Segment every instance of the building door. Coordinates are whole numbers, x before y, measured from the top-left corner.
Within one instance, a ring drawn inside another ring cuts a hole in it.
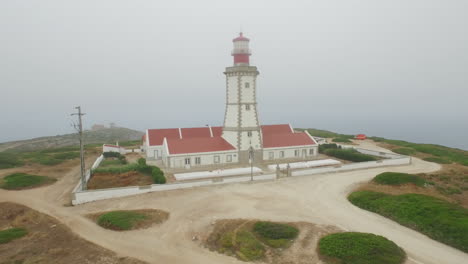
[[[160,159],[160,157],[159,150],[154,150],[154,155],[155,159]]]
[[[308,150],[304,149],[302,151],[302,158],[306,158],[307,156],[307,151]]]

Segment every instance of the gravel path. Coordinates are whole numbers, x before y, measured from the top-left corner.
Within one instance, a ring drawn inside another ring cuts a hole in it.
[[[348,202],[346,196],[361,182],[368,181],[377,174],[388,170],[409,173],[430,172],[440,169],[439,165],[413,158],[413,164],[406,166],[372,169],[283,179],[273,182],[263,182],[225,185],[147,194],[95,202],[74,207],[63,206],[69,199],[69,193],[78,179],[78,167],[55,184],[47,187],[19,192],[0,190],[0,201],[9,201],[22,204],[57,218],[79,235],[86,239],[122,255],[136,258],[152,263],[244,263],[233,258],[211,252],[192,240],[194,236],[203,237],[210,229],[214,220],[228,218],[252,218],[287,222],[304,221],[317,224],[334,225],[345,230],[376,233],[394,241],[408,253],[410,263],[441,264],[468,263],[468,254],[437,242],[421,234],[380,216],[358,208]],[[170,218],[165,223],[145,230],[138,230],[127,232],[118,232],[102,229],[84,216],[89,213],[119,209],[142,209],[144,208],[162,209],[171,213]],[[365,148],[383,150],[371,143],[366,141],[360,143]]]

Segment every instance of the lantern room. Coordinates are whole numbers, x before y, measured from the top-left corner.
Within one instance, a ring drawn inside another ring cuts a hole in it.
[[[232,55],[234,58],[234,66],[248,66],[249,64],[249,57],[251,54],[249,47],[249,39],[245,37],[244,37],[242,32],[241,31],[238,37],[233,39],[233,41],[234,47],[232,51]]]

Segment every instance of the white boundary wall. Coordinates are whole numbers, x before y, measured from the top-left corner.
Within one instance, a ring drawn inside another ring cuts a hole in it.
[[[197,187],[233,183],[239,183],[252,181],[250,175],[248,176],[244,176],[225,178],[221,178],[181,183],[165,184],[155,184],[147,186],[137,186],[117,188],[102,189],[98,190],[76,191],[73,194],[72,204],[75,205],[100,200],[146,193],[158,191],[164,191]],[[272,180],[276,179],[276,174],[268,174],[253,176],[254,181]]]
[[[251,168],[249,167],[245,167],[247,168],[243,168],[225,169],[226,170],[221,169],[217,170],[209,171],[194,172],[188,173],[181,173],[173,174],[177,181],[178,180],[188,180],[205,178],[222,177],[247,174],[251,172]],[[253,173],[259,173],[263,171],[261,169],[257,167],[253,167]]]
[[[271,165],[267,165],[270,170],[275,170],[278,165],[280,169],[287,169],[287,165],[289,164],[290,168],[293,169],[307,168],[323,166],[336,165],[341,164],[341,162],[333,159],[325,159],[323,160],[319,160],[302,162],[284,163],[276,165],[275,164]]]
[[[210,179],[187,182],[157,185],[157,184],[146,186],[139,186],[81,191],[81,182],[76,186],[72,194],[72,204],[75,205],[100,200],[134,195],[158,191],[165,191],[223,184],[232,183],[239,183],[251,181],[251,175],[244,175],[235,177]],[[388,158],[382,160],[348,164],[326,167],[322,167],[292,171],[292,177],[299,176],[312,175],[324,173],[330,173],[387,166],[392,166],[407,165],[411,163],[411,157],[389,153],[355,148],[358,152]],[[277,178],[275,173],[262,175],[253,176],[253,181],[273,180]],[[89,180],[89,170],[87,176]]]

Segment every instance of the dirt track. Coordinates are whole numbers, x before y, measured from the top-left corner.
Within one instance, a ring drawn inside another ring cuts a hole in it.
[[[201,247],[199,242],[193,242],[191,237],[207,233],[214,219],[237,218],[253,218],[287,222],[302,221],[337,226],[341,229],[379,234],[392,240],[405,249],[410,259],[407,263],[443,264],[468,263],[468,254],[432,240],[421,234],[380,216],[355,207],[346,200],[346,195],[355,188],[358,183],[369,180],[377,174],[388,170],[413,173],[437,171],[441,166],[414,158],[413,165],[388,168],[383,168],[283,179],[273,182],[262,182],[250,184],[236,184],[148,194],[130,197],[100,201],[75,207],[63,207],[69,199],[68,195],[78,179],[78,167],[55,184],[47,187],[19,192],[0,190],[0,201],[10,201],[22,204],[57,218],[79,235],[93,242],[124,256],[129,256],[153,263],[244,263],[233,258],[224,256]],[[142,209],[145,208],[161,209],[171,213],[169,220],[162,224],[149,229],[126,232],[114,232],[100,228],[84,216],[89,213],[117,209]],[[363,147],[377,149],[375,145],[364,141]]]

